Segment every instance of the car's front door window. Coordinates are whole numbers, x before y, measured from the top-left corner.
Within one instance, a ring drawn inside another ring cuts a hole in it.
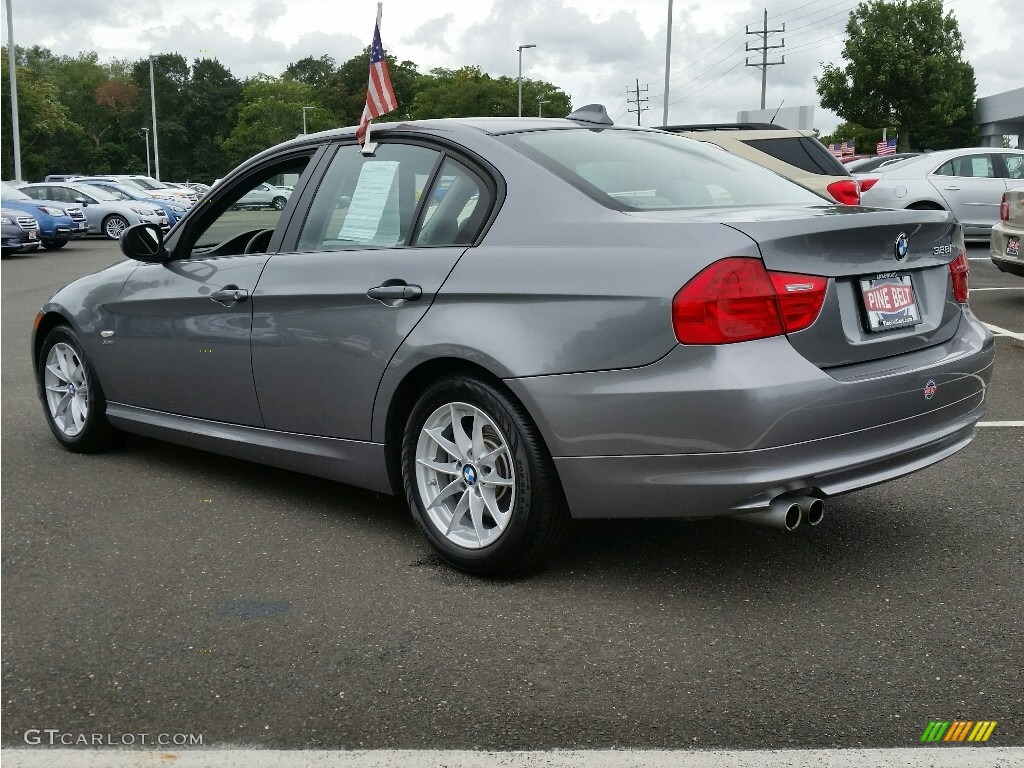
[[[209,216],[192,237],[191,247],[185,249],[192,257],[238,255],[245,253],[264,253],[279,223],[284,206],[276,207],[269,200],[265,205],[253,206],[244,199],[266,186],[266,180],[284,174],[302,175],[310,159],[303,156],[264,169],[244,182],[227,187],[207,205],[212,205]]]

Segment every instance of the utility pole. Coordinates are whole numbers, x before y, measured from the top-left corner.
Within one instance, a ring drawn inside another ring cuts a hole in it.
[[[760,62],[751,63],[748,57],[745,65],[762,68],[761,102],[760,106],[761,110],[765,110],[766,96],[766,75],[768,67],[785,64],[785,57],[780,61],[768,62],[768,49],[783,48],[785,44],[784,37],[779,45],[768,45],[768,35],[785,31],[785,23],[781,29],[768,29],[767,9],[764,10],[763,26],[761,30],[750,30],[748,24],[746,28],[746,34],[762,36],[762,45],[758,47],[751,47],[750,42],[746,43],[745,50],[750,51],[760,51],[762,55]]]
[[[637,78],[635,91],[630,91],[627,87],[627,93],[633,93],[635,98],[627,99],[627,103],[635,104],[637,108],[626,110],[629,112],[635,112],[637,115],[637,125],[640,126],[641,122],[641,112],[649,110],[647,106],[641,106],[641,103],[646,103],[649,99],[645,96],[641,98],[641,92],[646,93],[649,89],[649,85],[640,90],[638,78]]]
[[[666,53],[664,85],[663,112],[662,125],[669,125],[669,104],[670,80],[671,54],[672,21],[673,9],[673,0],[668,0],[668,13],[666,33]]]
[[[153,147],[156,176],[156,180],[160,181],[160,165],[158,145],[157,120],[155,97],[154,70],[153,54],[149,55],[150,85],[152,114]]]
[[[8,32],[8,54],[12,112],[11,117],[13,152],[15,169],[15,180],[19,182],[23,180],[22,178],[18,105],[17,83],[15,49],[13,26],[12,0],[6,0],[6,9]]]

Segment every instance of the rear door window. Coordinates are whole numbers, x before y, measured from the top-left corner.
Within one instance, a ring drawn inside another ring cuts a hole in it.
[[[741,139],[742,142],[781,161],[805,171],[818,175],[843,176],[849,175],[844,166],[817,141],[809,137],[781,137],[766,139]]]

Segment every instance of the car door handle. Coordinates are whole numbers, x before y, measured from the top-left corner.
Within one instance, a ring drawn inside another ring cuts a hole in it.
[[[943,189],[954,191],[959,191],[961,187],[955,186],[947,186]]]
[[[249,298],[249,294],[247,290],[234,285],[227,285],[221,289],[210,294],[210,300],[227,305],[231,303],[245,301]]]
[[[389,280],[381,285],[367,290],[366,295],[370,298],[392,307],[399,306],[405,302],[419,299],[422,295],[422,290],[420,286],[407,284],[401,280]]]

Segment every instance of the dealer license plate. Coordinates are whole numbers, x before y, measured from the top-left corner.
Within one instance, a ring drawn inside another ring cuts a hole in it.
[[[860,283],[863,303],[868,321],[869,331],[876,332],[890,330],[920,323],[921,319],[912,280],[910,274],[892,273],[882,273],[870,278],[861,278]]]
[[[1015,257],[1019,257],[1020,253],[1020,238],[1016,236],[1011,236],[1008,240],[1006,247],[1005,255]]]
[[[37,239],[37,232],[33,230],[28,231],[28,238],[29,240],[33,240]]]

